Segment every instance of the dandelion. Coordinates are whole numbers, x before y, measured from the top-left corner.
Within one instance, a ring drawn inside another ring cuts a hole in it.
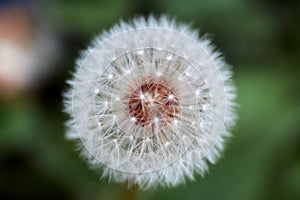
[[[234,105],[235,89],[231,82],[231,72],[228,66],[215,50],[210,41],[204,38],[198,38],[198,32],[183,24],[179,24],[165,17],[157,19],[150,16],[147,20],[143,18],[135,18],[131,24],[122,22],[96,38],[88,48],[77,61],[77,67],[73,80],[69,81],[71,88],[65,95],[65,110],[71,117],[67,124],[68,128],[67,137],[78,141],[83,156],[93,168],[101,168],[102,177],[106,177],[110,180],[118,182],[125,182],[131,185],[137,185],[143,190],[157,185],[170,187],[183,183],[188,179],[194,179],[195,174],[203,175],[208,169],[208,164],[216,162],[223,148],[225,138],[230,135],[229,131],[235,120]]]

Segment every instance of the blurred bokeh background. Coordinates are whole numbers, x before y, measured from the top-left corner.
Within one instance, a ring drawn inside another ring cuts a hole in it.
[[[173,199],[244,200],[283,199],[296,200],[300,199],[300,37],[300,0],[156,0],[151,1],[131,0],[84,0],[80,1],[60,0],[39,1],[29,0],[0,0],[0,199],[64,199],[87,200],[133,199],[133,195],[138,199]],[[179,21],[191,23],[203,33],[207,34],[224,54],[228,62],[233,66],[235,83],[238,89],[239,121],[233,131],[233,136],[227,143],[227,147],[223,157],[216,165],[211,166],[210,171],[204,178],[197,177],[195,181],[173,189],[161,189],[144,192],[127,191],[123,186],[100,181],[97,173],[89,170],[84,162],[78,156],[73,143],[64,139],[64,121],[68,118],[62,112],[62,94],[66,89],[66,81],[74,68],[74,62],[80,51],[86,47],[91,38],[109,27],[120,19],[129,19],[138,15],[146,15],[150,13],[158,15],[162,13],[177,17]]]

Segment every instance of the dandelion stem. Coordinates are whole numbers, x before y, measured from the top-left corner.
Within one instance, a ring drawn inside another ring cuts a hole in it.
[[[136,200],[137,198],[137,186],[132,186],[129,188],[125,183],[122,187],[120,196],[120,200]]]

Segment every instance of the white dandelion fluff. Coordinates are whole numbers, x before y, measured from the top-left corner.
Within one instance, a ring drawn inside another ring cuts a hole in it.
[[[193,179],[195,174],[204,174],[208,169],[208,163],[215,163],[220,156],[224,143],[224,138],[230,135],[229,130],[234,124],[235,118],[234,107],[235,89],[231,82],[231,72],[228,66],[216,51],[209,40],[202,38],[198,38],[198,32],[183,24],[179,24],[165,17],[157,19],[149,16],[149,19],[139,18],[133,20],[131,24],[122,22],[96,38],[90,46],[77,61],[77,68],[73,78],[69,83],[72,87],[65,95],[65,111],[72,117],[67,124],[68,128],[67,137],[78,141],[83,155],[91,166],[102,169],[102,176],[117,182],[125,182],[131,185],[137,185],[143,189],[158,185],[165,186],[174,186],[185,182],[186,178]]]

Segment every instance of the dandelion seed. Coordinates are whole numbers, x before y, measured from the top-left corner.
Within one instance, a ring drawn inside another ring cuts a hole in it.
[[[140,50],[136,52],[138,53],[136,54],[143,55],[144,51],[143,53],[143,50]]]
[[[169,100],[172,100],[174,97],[174,95],[170,94],[168,97]]]
[[[145,97],[143,93],[140,94],[140,99],[142,99],[142,101]]]
[[[100,92],[99,88],[96,88],[95,91],[96,95],[97,94]]]
[[[78,61],[78,65],[70,89],[65,95],[65,111],[72,117],[67,124],[69,128],[67,135],[70,139],[76,139],[81,145],[83,155],[91,166],[102,169],[102,176],[117,182],[133,184],[145,189],[156,186],[174,186],[185,182],[185,178],[193,179],[195,174],[205,174],[208,168],[208,163],[215,163],[223,148],[225,137],[229,135],[229,129],[234,125],[235,119],[234,105],[235,89],[231,82],[230,76],[231,72],[228,66],[206,39],[196,37],[197,33],[189,27],[183,24],[177,24],[165,17],[157,19],[151,17],[147,20],[138,17],[132,24],[123,24],[114,26],[109,32],[99,36]]]
[[[172,60],[172,55],[170,55],[165,58],[168,60]]]

